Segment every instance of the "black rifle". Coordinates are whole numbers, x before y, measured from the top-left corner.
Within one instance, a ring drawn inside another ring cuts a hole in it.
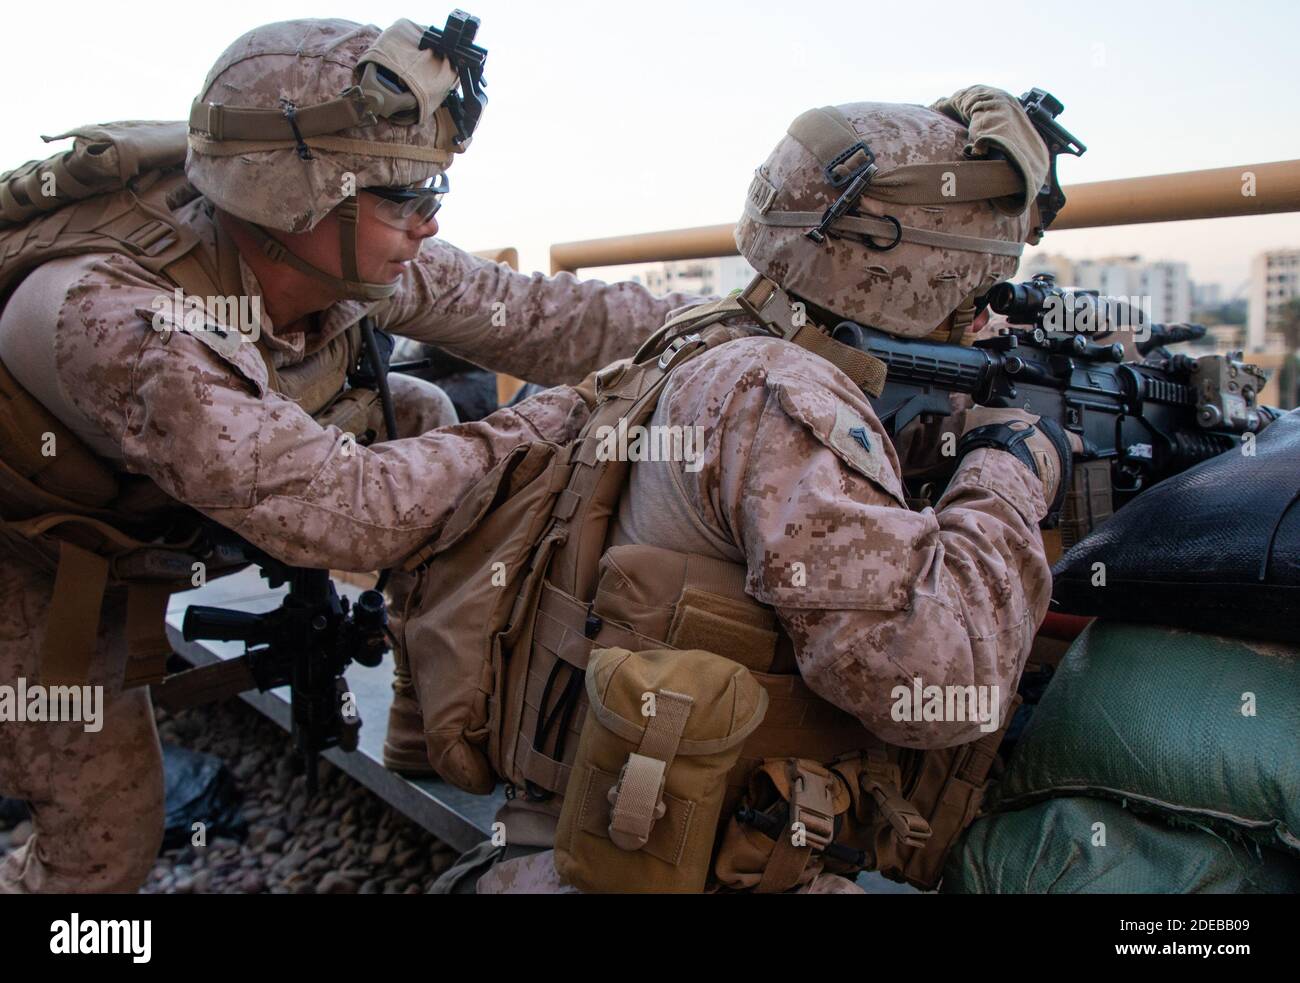
[[[1096,344],[1077,329],[1080,321],[1095,331],[1112,329],[1116,314],[1093,292],[1064,290],[1045,275],[1023,283],[996,284],[981,301],[1010,320],[1012,329],[968,347],[922,340],[900,339],[846,320],[834,329],[834,338],[879,358],[888,368],[883,394],[871,401],[888,433],[895,437],[913,420],[951,415],[950,393],[964,393],[982,406],[1014,408],[1053,419],[1081,438],[1085,450],[1076,462],[1061,518],[1062,542],[1067,548],[1143,489],[1198,462],[1240,446],[1246,434],[1258,433],[1282,411],[1258,404],[1258,394],[1268,380],[1262,369],[1241,360],[1241,352],[1195,357],[1167,352],[1161,345],[1204,334],[1200,326],[1138,323],[1144,361],[1126,361],[1122,344]]]
[[[308,794],[316,792],[315,756],[335,745],[345,751],[355,751],[362,721],[343,673],[353,661],[372,668],[379,665],[387,648],[386,636],[387,616],[383,595],[374,589],[362,592],[354,605],[339,596],[327,570],[299,568],[282,563],[248,544],[241,544],[248,562],[257,563],[272,589],[288,583],[289,591],[278,608],[262,614],[192,604],[185,613],[182,630],[185,640],[239,641],[245,644],[244,656],[170,675],[162,685],[158,701],[172,709],[210,701],[255,688],[263,692],[281,686],[290,686],[293,741],[305,767]]]

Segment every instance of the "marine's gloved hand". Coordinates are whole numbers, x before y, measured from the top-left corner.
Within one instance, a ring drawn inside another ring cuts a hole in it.
[[[1049,507],[1048,516],[1053,519],[1059,511],[1070,476],[1073,455],[1084,450],[1079,436],[1068,432],[1055,421],[1016,409],[999,409],[975,406],[958,415],[961,428],[956,452],[959,460],[971,451],[981,447],[991,447],[1009,452],[1032,470],[1042,483],[1043,493]]]

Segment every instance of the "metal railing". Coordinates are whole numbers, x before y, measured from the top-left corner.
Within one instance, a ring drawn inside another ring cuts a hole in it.
[[[1120,225],[1241,216],[1300,211],[1300,159],[1086,183],[1064,188],[1069,201],[1052,225],[1052,231]],[[550,250],[551,272],[574,272],[587,267],[708,258],[738,254],[733,238],[733,223],[554,244]]]

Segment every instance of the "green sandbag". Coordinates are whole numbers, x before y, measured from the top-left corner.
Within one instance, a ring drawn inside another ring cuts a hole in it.
[[[1137,812],[1156,810],[1162,814],[1300,855],[1300,648],[1199,634],[1173,628],[1094,622],[1069,649],[1018,745],[988,811],[1012,811],[1053,796],[1088,795],[1125,801]],[[1254,715],[1242,714],[1248,699],[1242,694],[1253,694]]]
[[[1052,799],[1019,811],[990,815],[975,822],[949,857],[939,892],[955,894],[1025,893],[1040,894],[1083,894],[1300,893],[1300,862],[1288,855],[1198,829],[1171,826],[1159,817],[1139,817],[1116,803],[1100,799],[1077,797]],[[1097,845],[1096,823],[1104,823],[1105,845]]]

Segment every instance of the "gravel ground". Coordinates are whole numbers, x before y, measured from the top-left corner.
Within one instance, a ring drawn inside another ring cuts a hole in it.
[[[225,761],[243,793],[243,813],[249,827],[246,841],[211,836],[206,847],[187,846],[161,853],[141,893],[353,893],[421,894],[455,860],[456,852],[413,823],[328,762],[318,762],[320,784],[316,799],[308,802],[303,775],[293,775],[289,739],[282,730],[236,698],[223,703],[171,715],[156,710],[161,741],[215,755]],[[26,819],[14,825],[0,820],[0,856],[25,842],[32,828]]]

